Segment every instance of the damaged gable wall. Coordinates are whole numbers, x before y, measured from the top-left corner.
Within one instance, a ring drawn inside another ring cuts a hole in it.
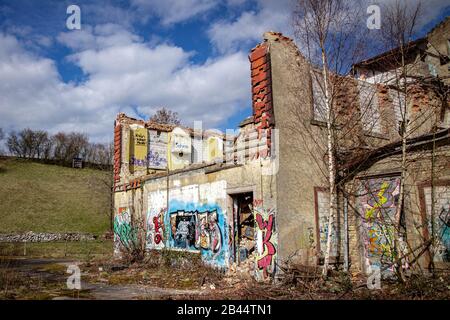
[[[275,33],[265,33],[264,38],[270,60],[271,85],[275,122],[275,126],[279,133],[279,144],[278,148],[279,160],[279,167],[277,177],[277,209],[279,240],[279,250],[280,260],[286,260],[289,256],[294,255],[294,259],[303,264],[308,265],[316,264],[316,250],[318,250],[318,231],[316,227],[314,201],[314,186],[324,186],[326,181],[322,179],[323,175],[310,153],[317,155],[317,159],[322,159],[323,155],[320,150],[313,151],[314,146],[310,136],[300,134],[305,126],[310,127],[309,120],[311,101],[310,96],[309,67],[304,58],[300,55],[292,40]]]
[[[324,165],[326,140],[323,126],[313,118],[314,100],[310,67],[291,40],[277,33],[270,32],[264,35],[265,41],[260,47],[266,48],[270,63],[270,77],[275,128],[279,130],[279,170],[277,176],[277,220],[279,235],[279,262],[289,259],[308,265],[320,264],[326,242],[328,213],[327,170]],[[350,198],[350,205],[358,211],[350,211],[348,231],[344,227],[344,211],[342,197],[338,202],[338,217],[335,225],[336,231],[332,236],[331,263],[343,263],[346,232],[349,236],[350,270],[371,272],[370,266],[383,266],[392,256],[392,239],[381,236],[391,229],[388,224],[381,227],[370,218],[358,219],[359,215],[386,217],[397,209],[398,190],[400,166],[397,154],[361,172],[355,181],[349,184],[349,188],[357,186],[352,192],[360,192],[366,183],[375,194],[374,199]],[[344,124],[347,117],[356,123],[349,125],[353,131],[349,136],[341,138],[342,147],[351,148],[359,147],[361,154],[399,141],[399,118],[396,101],[396,93],[383,84],[367,84],[375,100],[374,110],[378,125],[376,132],[364,130],[364,116],[354,117],[360,112],[366,98],[359,80],[349,78],[343,82],[342,93],[336,97],[336,109]],[[411,164],[407,184],[410,188],[406,208],[411,213],[407,218],[407,238],[415,245],[424,244],[424,221],[426,201],[413,198],[417,192],[429,192],[423,185],[429,185],[430,173],[430,135],[426,147],[410,151]],[[410,119],[417,127],[410,137],[417,138],[429,134],[439,110],[441,102],[433,91],[425,88],[412,87],[409,101]],[[449,210],[443,203],[447,203],[450,196],[445,184],[448,179],[450,156],[447,137],[436,145],[437,159],[435,178],[440,185],[438,202],[441,206],[438,211]],[[448,217],[441,222],[435,218],[435,222],[443,232],[444,238],[440,240],[440,252],[445,251]],[[379,209],[374,203],[377,194],[386,194],[387,201]],[[423,255],[419,262],[425,264]]]

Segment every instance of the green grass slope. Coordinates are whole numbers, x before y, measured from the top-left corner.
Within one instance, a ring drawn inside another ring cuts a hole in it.
[[[0,159],[0,233],[16,233],[29,231],[42,232],[86,232],[101,235],[109,229],[109,214],[110,206],[109,189],[105,183],[110,179],[108,172],[91,169],[74,169],[53,165],[49,165],[18,159]]]

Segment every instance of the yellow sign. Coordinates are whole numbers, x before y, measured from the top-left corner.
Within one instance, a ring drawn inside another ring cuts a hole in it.
[[[218,139],[214,137],[210,137],[207,141],[208,145],[208,157],[207,161],[209,162],[214,160],[219,157],[219,152]]]
[[[130,147],[130,172],[133,173],[137,170],[147,169],[147,163],[148,141],[148,132],[146,128],[138,128],[134,130],[131,130],[131,134],[130,136],[131,140]]]

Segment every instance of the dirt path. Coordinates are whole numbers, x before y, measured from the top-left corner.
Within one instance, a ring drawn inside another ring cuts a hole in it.
[[[202,295],[202,290],[183,290],[167,288],[161,288],[142,285],[110,285],[88,284],[84,288],[90,289],[94,299],[98,300],[135,299],[165,299],[177,296],[196,295]]]

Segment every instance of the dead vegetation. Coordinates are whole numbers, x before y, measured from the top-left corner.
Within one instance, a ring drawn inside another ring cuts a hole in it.
[[[361,274],[352,274],[340,271],[333,271],[325,278],[321,275],[320,269],[293,264],[283,267],[283,275],[274,282],[257,282],[253,278],[237,273],[225,273],[204,264],[200,255],[186,252],[162,250],[150,252],[141,263],[125,263],[121,260],[97,260],[79,264],[82,274],[83,290],[68,290],[66,286],[67,273],[65,265],[54,261],[50,263],[43,260],[10,259],[2,258],[0,262],[0,299],[53,299],[57,298],[96,299],[95,288],[115,288],[124,292],[131,288],[159,288],[158,294],[151,294],[152,290],[146,295],[145,290],[139,295],[122,297],[132,299],[200,299],[275,300],[279,299],[296,300],[320,300],[327,299],[336,300],[359,299],[369,300],[376,299],[414,299],[418,300],[449,299],[450,285],[450,275],[444,274],[435,277],[423,275],[407,275],[404,284],[394,280],[382,279],[380,290],[371,290],[367,288],[366,277]]]
[[[450,299],[450,278],[449,274],[436,277],[414,274],[407,277],[405,282],[403,283],[390,279],[385,279],[381,280],[381,289],[375,290],[368,289],[366,281],[366,277],[360,274],[353,276],[348,273],[340,271],[332,271],[326,279],[321,276],[320,272],[312,270],[303,266],[299,268],[291,267],[290,272],[285,274],[281,280],[277,283],[271,284],[258,283],[254,282],[245,288],[248,299],[310,299],[314,300],[329,299],[345,300],[350,299],[361,299],[365,300],[380,299],[412,299],[423,300],[446,299]]]
[[[164,288],[191,289],[195,289],[215,287],[222,280],[224,273],[207,265],[202,262],[201,257],[197,254],[176,251],[163,250],[149,252],[143,260],[139,262],[125,262],[122,260],[110,260],[103,262],[91,263],[87,263],[81,266],[82,270],[87,271],[90,282],[101,282],[113,285],[132,284],[152,286]]]

